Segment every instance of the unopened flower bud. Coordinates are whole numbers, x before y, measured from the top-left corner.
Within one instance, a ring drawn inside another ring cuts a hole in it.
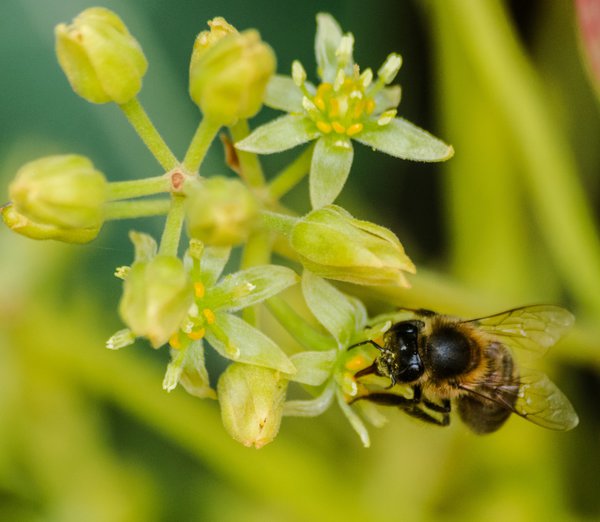
[[[45,157],[28,163],[21,167],[9,188],[9,193],[16,210],[30,220],[41,225],[48,225],[66,229],[99,229],[103,221],[103,207],[107,198],[107,183],[103,174],[95,169],[92,163],[86,157],[75,155],[62,155]]]
[[[186,315],[193,300],[193,286],[181,260],[173,256],[158,255],[149,261],[134,262],[124,282],[124,289],[119,308],[121,317],[125,323],[136,336],[148,338],[153,347],[157,348],[166,343],[169,339],[179,328]]]
[[[225,125],[231,125],[239,119],[252,117],[258,112],[262,104],[267,84],[275,69],[275,56],[271,48],[261,40],[258,31],[248,30],[241,33],[233,32],[221,38],[207,49],[202,52],[194,52],[190,64],[190,96],[200,108],[206,117],[215,122]]]
[[[307,269],[321,277],[365,285],[392,285],[409,286],[402,271],[414,273],[415,268],[398,239],[390,230],[375,224],[353,218],[346,210],[334,205],[330,205],[311,212],[295,223],[290,236],[291,245],[299,255],[302,262]]]
[[[93,103],[115,102],[122,105],[134,98],[141,89],[143,77],[147,69],[147,61],[139,44],[129,32],[120,18],[110,10],[98,7],[85,10],[76,17],[70,25],[60,24],[55,28],[56,50],[58,60],[74,91],[80,96]]]
[[[36,223],[20,213],[15,209],[13,203],[5,206],[1,209],[2,219],[9,228],[15,232],[30,238],[39,240],[52,239],[70,243],[86,243],[91,241],[96,238],[99,232],[100,228],[63,228],[53,225]]]
[[[246,446],[260,448],[272,441],[276,436],[279,430],[287,386],[287,381],[280,372],[267,368],[240,363],[232,363],[221,376],[218,383],[217,392],[221,410],[222,420],[225,428],[234,439]]]
[[[190,237],[200,240],[207,245],[218,246],[227,246],[239,244],[246,239],[253,227],[258,214],[258,205],[255,198],[245,185],[238,180],[218,176],[207,179],[190,193],[187,202],[187,219],[188,233]]]

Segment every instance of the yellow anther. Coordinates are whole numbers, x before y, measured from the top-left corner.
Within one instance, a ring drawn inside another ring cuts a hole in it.
[[[324,121],[319,121],[315,123],[317,127],[322,133],[327,134],[331,132],[332,128],[330,124]]]
[[[362,355],[358,355],[346,361],[345,368],[352,372],[355,372],[367,366],[369,361]]]
[[[195,340],[199,340],[203,338],[205,336],[206,332],[205,328],[200,328],[200,329],[192,331],[187,334],[190,339]]]
[[[372,98],[368,98],[370,99],[367,99],[366,108],[366,113],[369,115],[374,111],[375,107],[375,102]]]
[[[210,325],[215,323],[216,319],[215,315],[213,311],[207,308],[204,308],[202,312],[208,324]]]
[[[363,130],[364,127],[362,123],[354,123],[356,124],[352,124],[346,131],[346,134],[351,137],[359,133]]]
[[[365,100],[359,100],[357,101],[356,101],[353,107],[352,114],[352,118],[356,120],[360,118],[363,114],[365,107],[366,103]]]
[[[322,96],[318,94],[318,95],[313,98],[313,102],[316,107],[321,111],[325,111],[326,106],[325,102]]]
[[[330,101],[329,116],[331,118],[337,117],[340,113],[340,104],[338,99],[333,97]]]
[[[331,124],[336,133],[342,134],[346,132],[346,128],[340,123],[336,121],[335,121]]]
[[[194,285],[194,291],[196,298],[203,298],[205,294],[205,288],[202,282],[195,282]]]
[[[173,334],[169,340],[169,343],[172,348],[178,350],[181,348],[181,342],[179,336],[179,332]]]
[[[328,83],[329,82],[324,82],[319,85],[317,89],[317,96],[322,96],[326,93],[330,92],[332,89],[332,84]]]

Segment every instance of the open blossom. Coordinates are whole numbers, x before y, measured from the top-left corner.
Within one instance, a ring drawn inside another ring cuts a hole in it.
[[[297,60],[292,67],[292,77],[274,76],[268,87],[264,104],[290,113],[256,129],[251,135],[236,144],[237,149],[262,154],[280,152],[313,140],[317,140],[312,157],[309,181],[311,202],[315,209],[333,202],[344,186],[353,160],[352,140],[399,158],[420,161],[441,161],[453,156],[452,148],[410,122],[396,116],[396,108],[400,102],[400,86],[389,87],[402,63],[399,55],[392,52],[378,71],[376,80],[370,68],[361,72],[359,66],[353,62],[353,36],[349,33],[344,35],[336,21],[330,15],[321,13],[317,16],[316,55],[320,84],[316,87],[306,80],[306,72]]]

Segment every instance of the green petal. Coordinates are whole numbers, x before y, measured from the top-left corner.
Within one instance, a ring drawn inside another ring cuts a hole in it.
[[[303,94],[290,76],[274,75],[267,85],[264,101],[264,104],[272,108],[292,113],[302,113],[303,109],[302,104]]]
[[[204,349],[202,341],[195,341],[186,349],[185,357],[183,362],[182,373],[179,380],[180,383],[189,394],[201,398],[211,398],[216,399],[216,393],[210,386],[208,374],[205,364]]]
[[[380,126],[375,122],[370,123],[365,129],[354,138],[361,143],[383,152],[399,158],[420,161],[443,161],[451,158],[454,152],[452,147],[439,140],[424,130],[401,118],[396,118],[386,125]]]
[[[231,251],[231,247],[206,247],[202,254],[200,266],[201,266],[201,279],[206,288],[208,288],[214,285],[220,276],[230,256]]]
[[[213,309],[221,309],[229,311],[236,311],[263,301],[277,294],[286,288],[297,283],[299,278],[294,271],[286,267],[275,265],[263,265],[254,267],[228,275],[219,284],[207,291],[205,299],[206,306]]]
[[[320,395],[314,399],[308,400],[298,400],[288,401],[284,404],[283,415],[286,416],[312,417],[320,415],[326,411],[331,405],[333,400],[335,388],[335,382],[333,379],[330,384],[326,387]]]
[[[238,317],[227,313],[216,312],[216,324],[227,337],[230,347],[226,346],[223,340],[212,333],[210,325],[207,330],[206,339],[223,357],[231,359],[232,347],[238,354],[235,361],[270,368],[291,374],[296,372],[295,367],[285,353],[268,337]]]
[[[333,365],[336,359],[337,350],[330,350],[326,351],[307,351],[294,354],[290,358],[298,372],[291,378],[292,381],[314,386],[318,386],[324,383],[328,379],[331,374]]]
[[[135,253],[134,258],[135,262],[148,262],[156,256],[157,252],[157,243],[152,237],[144,233],[133,231],[129,231],[129,237],[133,244]]]
[[[363,307],[358,305],[356,299],[351,299],[336,288],[330,283],[305,269],[302,278],[302,289],[306,303],[313,314],[325,328],[336,340],[340,349],[345,349],[349,344],[352,337],[357,329],[363,326],[356,323],[366,321],[366,313]]]
[[[331,137],[322,138],[317,141],[313,154],[309,178],[311,206],[316,209],[332,203],[340,193],[347,179],[353,160],[353,149],[350,141],[342,139],[338,141]]]
[[[386,87],[382,89],[376,94],[374,98],[376,110],[376,114],[380,114],[386,110],[396,108],[399,104],[401,100],[401,87],[398,85],[390,87]]]
[[[237,149],[249,152],[261,154],[269,154],[286,150],[297,146],[307,142],[319,136],[319,132],[311,121],[302,115],[285,115],[266,124],[257,128],[246,138],[235,144]]]
[[[204,349],[202,341],[195,341],[186,348],[182,350],[171,350],[171,361],[168,366],[163,383],[163,389],[170,391],[180,383],[188,393],[200,398],[209,398],[216,399],[216,392],[210,387],[208,374],[205,366]]]
[[[336,392],[338,403],[340,407],[352,426],[359,436],[362,442],[364,447],[368,448],[370,445],[370,438],[367,430],[364,424],[360,418],[345,401],[344,396],[339,388]]]
[[[324,82],[334,83],[337,70],[337,63],[336,52],[339,46],[342,35],[342,31],[336,20],[329,13],[319,13],[317,16],[317,28],[315,42],[315,52],[317,64],[317,73]]]

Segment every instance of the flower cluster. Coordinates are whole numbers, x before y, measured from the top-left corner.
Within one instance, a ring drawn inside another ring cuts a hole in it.
[[[301,64],[294,61],[291,78],[275,75],[275,54],[254,29],[240,32],[221,18],[212,19],[194,41],[189,70],[189,95],[203,115],[182,161],[176,158],[137,99],[148,64],[142,49],[118,15],[104,8],[88,8],[69,24],[60,24],[55,30],[57,59],[74,91],[87,101],[99,104],[115,102],[165,171],[158,177],[111,182],[86,158],[72,153],[41,158],[23,165],[9,187],[10,202],[0,209],[7,227],[28,238],[83,243],[94,240],[107,221],[161,215],[166,217],[160,242],[145,233],[130,232],[134,252],[132,265],[118,267],[115,274],[124,284],[118,312],[126,327],[108,339],[107,348],[117,350],[144,338],[154,349],[169,346],[170,355],[162,387],[168,392],[180,385],[191,395],[219,400],[224,426],[231,436],[247,446],[261,447],[274,439],[283,415],[318,415],[336,401],[366,446],[370,439],[357,410],[377,426],[383,420],[371,404],[348,404],[363,390],[353,375],[373,361],[372,349],[363,346],[349,350],[354,344],[381,336],[390,322],[368,320],[363,302],[341,291],[327,279],[360,285],[408,286],[407,275],[416,270],[395,233],[381,226],[359,219],[333,203],[347,180],[353,158],[352,140],[400,158],[435,162],[451,157],[453,148],[396,115],[401,88],[391,85],[402,63],[399,55],[392,53],[374,76],[370,69],[361,70],[353,61],[353,35],[343,33],[330,14],[317,15],[316,55],[320,85],[311,85]],[[257,155],[279,151],[317,140],[276,177],[264,175]],[[203,161],[209,146],[224,126],[231,137],[225,139],[226,163],[240,177],[204,171]],[[279,200],[306,174],[313,210],[301,217]],[[300,349],[277,344],[264,329],[266,309],[297,341]],[[251,132],[247,122],[264,104],[290,113]],[[210,376],[204,357],[207,346],[230,363],[220,376]],[[289,384],[301,385],[312,397],[305,400],[286,400]],[[303,300],[314,317],[308,319],[285,299],[291,294]],[[285,259],[284,265],[271,262],[274,253]],[[183,242],[187,247],[183,256],[178,253]]]

